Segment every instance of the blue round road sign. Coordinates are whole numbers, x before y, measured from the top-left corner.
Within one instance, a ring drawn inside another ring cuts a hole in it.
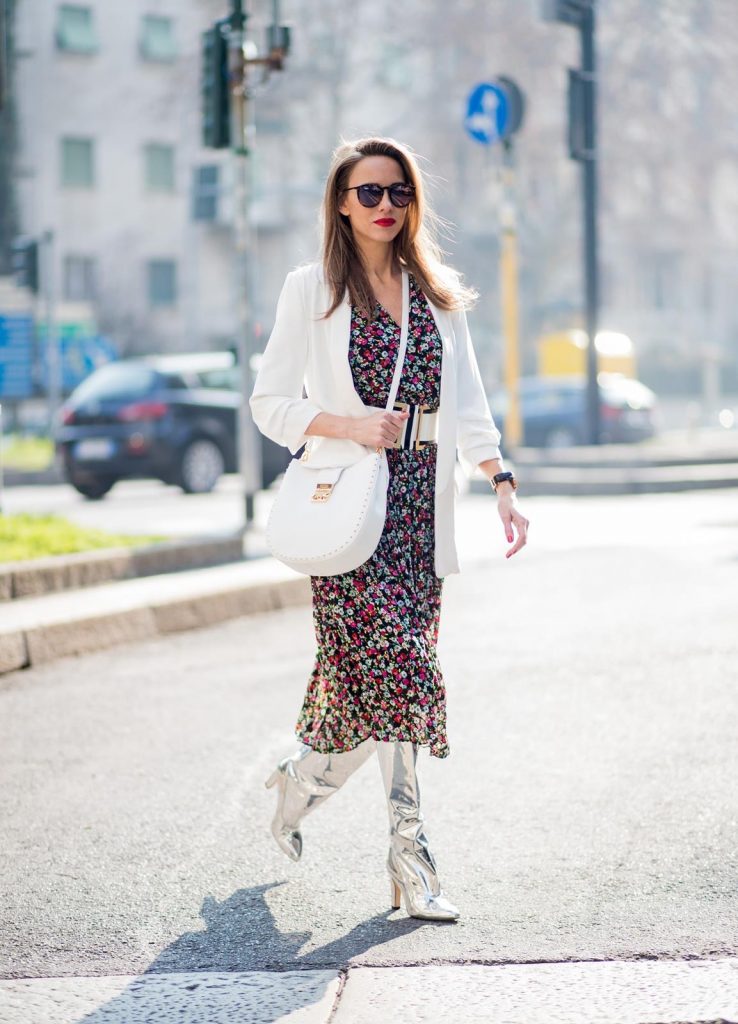
[[[504,90],[498,84],[482,83],[475,87],[469,96],[465,121],[465,128],[469,135],[480,143],[488,145],[499,140],[504,134],[508,118],[508,99]]]

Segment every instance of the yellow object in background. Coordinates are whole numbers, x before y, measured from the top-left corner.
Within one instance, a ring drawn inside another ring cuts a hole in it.
[[[538,356],[539,374],[544,376],[575,375],[585,376],[587,371],[587,334],[579,328],[543,335],[539,341]],[[600,372],[621,373],[631,378],[636,378],[636,366],[633,342],[627,335],[618,332],[600,331],[595,338],[598,356],[598,368]]]

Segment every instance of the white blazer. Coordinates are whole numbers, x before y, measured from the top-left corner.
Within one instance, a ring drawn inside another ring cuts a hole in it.
[[[306,427],[321,412],[357,417],[368,415],[379,408],[365,405],[355,389],[348,358],[350,334],[351,306],[347,290],[345,298],[327,320],[319,318],[330,306],[331,296],[319,261],[292,270],[287,276],[278,301],[274,326],[261,361],[249,404],[259,431],[294,454],[308,441],[312,466],[350,465],[366,454],[368,448],[351,440],[305,435]],[[501,437],[489,410],[464,311],[444,311],[428,301],[443,342],[435,497],[435,573],[439,577],[460,571],[454,536],[455,476],[456,451],[467,474],[471,476],[480,462],[500,457],[499,442]]]

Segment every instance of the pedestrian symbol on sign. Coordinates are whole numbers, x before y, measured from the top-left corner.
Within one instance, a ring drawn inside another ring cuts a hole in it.
[[[481,143],[487,145],[497,141],[503,137],[508,122],[508,99],[504,90],[498,85],[482,83],[471,92],[468,100],[465,127],[470,136]]]

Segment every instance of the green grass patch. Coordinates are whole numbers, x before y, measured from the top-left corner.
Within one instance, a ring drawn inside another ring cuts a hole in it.
[[[170,539],[162,536],[137,536],[113,534],[100,530],[78,526],[60,517],[51,515],[37,516],[27,514],[0,516],[0,562],[27,560],[71,553],[127,546],[140,546]]]
[[[1,456],[3,467],[24,471],[36,471],[46,469],[52,464],[54,457],[54,444],[50,438],[30,436],[7,435],[3,440]]]

